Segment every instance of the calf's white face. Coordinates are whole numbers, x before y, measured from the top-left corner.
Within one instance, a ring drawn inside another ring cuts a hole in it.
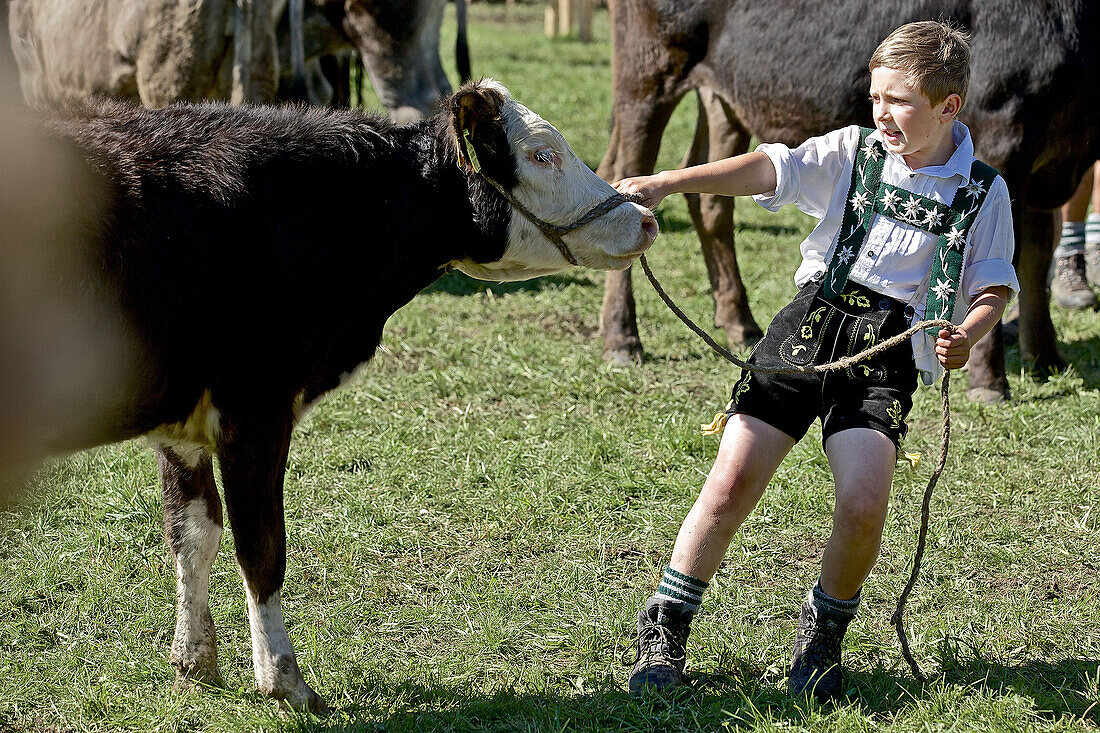
[[[507,100],[500,112],[516,166],[517,184],[509,193],[537,217],[552,225],[569,226],[617,192],[609,184],[598,177],[573,151],[559,131],[535,113],[511,99],[507,89],[492,80],[479,83],[500,92]],[[562,237],[579,265],[595,269],[624,270],[651,245],[658,233],[657,221],[649,210],[636,204],[624,202],[602,216]],[[512,209],[505,252],[499,260],[487,264],[465,260],[453,262],[456,268],[475,278],[499,281],[527,279],[568,269],[571,265],[551,240],[522,214]]]

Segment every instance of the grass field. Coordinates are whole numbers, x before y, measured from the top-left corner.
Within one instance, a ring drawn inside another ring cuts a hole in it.
[[[154,456],[140,440],[82,453],[44,468],[23,511],[0,515],[0,729],[17,731],[622,730],[1079,731],[1100,725],[1100,516],[1092,513],[1100,488],[1100,315],[1054,313],[1071,371],[1042,383],[1023,375],[1015,349],[1008,353],[1013,402],[993,407],[965,403],[963,379],[954,380],[954,449],[936,496],[926,566],[908,607],[911,641],[932,682],[920,686],[900,658],[889,616],[908,574],[922,489],[939,440],[938,398],[932,389],[918,393],[909,444],[929,458],[917,472],[899,469],[880,562],[866,585],[864,609],[849,635],[850,703],[826,708],[786,699],[784,676],[801,596],[815,578],[831,515],[831,481],[816,429],[794,450],[731,548],[692,632],[692,686],[668,697],[633,700],[622,691],[627,670],[619,663],[640,606],[658,580],[676,534],[718,447],[698,430],[726,400],[736,374],[668,314],[643,279],[635,284],[648,359],[637,369],[615,369],[601,363],[597,329],[603,274],[577,271],[532,282],[493,286],[449,274],[389,321],[381,353],[354,384],[332,395],[297,428],[287,478],[289,554],[284,608],[304,673],[337,712],[325,722],[283,713],[254,692],[245,604],[228,532],[211,581],[225,690],[175,690],[168,655],[174,620],[174,570],[164,542]],[[597,15],[597,42],[547,41],[541,34],[541,6],[472,6],[470,37],[475,73],[501,79],[519,99],[557,124],[581,156],[595,167],[606,146],[611,93],[607,15]],[[798,245],[810,222],[795,211],[772,215],[744,201],[737,210],[739,254],[757,317],[764,324],[792,294]],[[663,232],[650,258],[673,297],[704,323],[712,311],[704,266],[683,202],[677,197],[659,209]],[[671,123],[659,165],[676,166],[690,140],[695,104],[689,100]]]

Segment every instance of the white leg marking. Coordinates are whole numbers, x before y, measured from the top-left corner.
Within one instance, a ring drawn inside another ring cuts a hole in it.
[[[209,587],[210,571],[220,545],[223,528],[208,516],[207,502],[203,499],[188,501],[182,508],[182,518],[179,524],[178,546],[174,549],[177,577],[177,618],[171,656],[172,662],[183,676],[213,683],[218,681],[216,635],[209,607]]]
[[[281,592],[277,591],[262,603],[257,599],[246,581],[245,586],[251,632],[253,665],[258,689],[264,694],[285,701],[294,708],[306,709],[319,714],[328,713],[327,706],[305,681],[297,664],[293,647],[286,630],[281,607]]]

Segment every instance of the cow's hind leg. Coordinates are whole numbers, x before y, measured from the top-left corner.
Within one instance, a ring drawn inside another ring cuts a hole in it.
[[[733,222],[734,197],[686,194],[687,205],[705,257],[715,305],[715,325],[724,329],[731,347],[755,343],[764,335],[753,318],[736,257]],[[749,134],[734,118],[720,98],[711,89],[698,89],[699,114],[696,133],[692,146],[684,163],[685,167],[722,159],[746,152],[749,144]]]
[[[165,533],[175,561],[177,577],[177,619],[170,660],[177,670],[177,681],[182,684],[194,681],[221,686],[221,679],[217,665],[216,633],[209,606],[209,587],[210,571],[220,544],[223,527],[221,502],[217,492],[210,455],[196,445],[183,448],[157,444],[156,449],[162,485],[165,511]]]
[[[293,647],[286,630],[281,605],[281,590],[285,576],[286,554],[283,503],[283,484],[291,430],[290,416],[243,424],[231,421],[219,450],[226,504],[236,547],[236,554],[245,585],[252,642],[252,655],[257,686],[260,692],[297,709],[325,715],[329,709],[320,697],[305,681],[298,666]]]

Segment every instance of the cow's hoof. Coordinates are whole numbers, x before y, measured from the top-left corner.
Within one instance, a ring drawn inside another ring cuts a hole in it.
[[[1054,351],[1053,355],[1047,354],[1043,356],[1033,356],[1029,354],[1022,354],[1021,359],[1026,366],[1027,371],[1036,379],[1044,380],[1056,374],[1063,373],[1068,367],[1068,363]]]
[[[753,346],[763,338],[764,334],[758,326],[754,324],[747,327],[736,326],[725,329],[730,346],[735,348],[748,347]]]
[[[984,387],[969,388],[967,392],[968,401],[987,404],[996,404],[1005,402],[1009,396],[1007,392],[996,389]]]
[[[624,347],[615,349],[605,349],[602,356],[603,360],[612,366],[623,367],[637,366],[641,364],[643,359],[643,350],[639,347],[633,349]]]

